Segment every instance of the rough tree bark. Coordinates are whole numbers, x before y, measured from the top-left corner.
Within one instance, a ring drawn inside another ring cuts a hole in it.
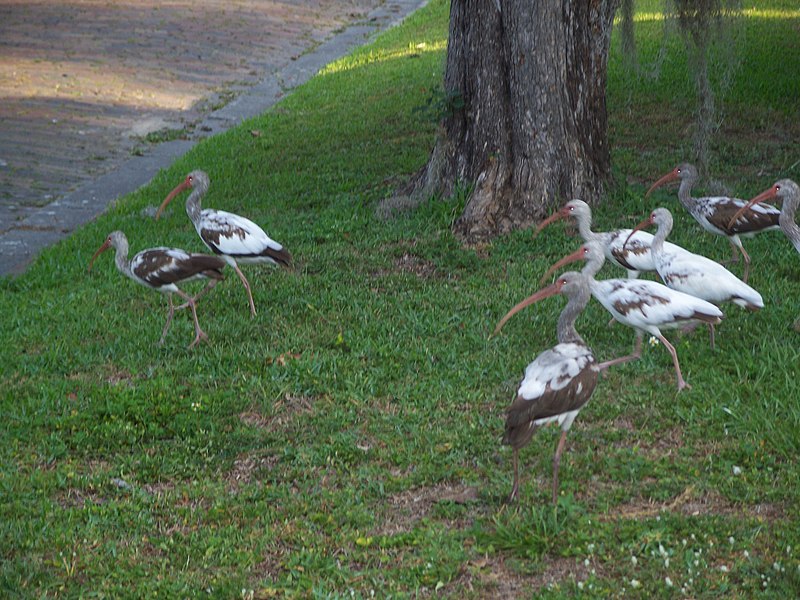
[[[530,224],[556,203],[576,196],[592,202],[598,198],[611,171],[605,99],[608,55],[614,13],[621,0],[452,0],[444,88],[445,98],[461,98],[443,119],[437,142],[426,167],[414,178],[413,193],[450,195],[458,182],[465,182],[474,186],[464,211],[454,225],[455,232],[466,242],[477,242]]]

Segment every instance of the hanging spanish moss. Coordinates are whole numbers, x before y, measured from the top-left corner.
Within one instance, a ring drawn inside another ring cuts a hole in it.
[[[671,0],[665,8],[665,19],[675,19],[686,46],[689,71],[694,79],[697,96],[693,148],[694,158],[704,173],[708,171],[710,142],[723,117],[718,110],[711,76],[712,72],[716,81],[717,93],[723,94],[730,85],[734,73],[738,65],[736,42],[741,5],[741,0]]]

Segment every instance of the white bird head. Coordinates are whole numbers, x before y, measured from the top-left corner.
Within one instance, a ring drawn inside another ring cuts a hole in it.
[[[565,219],[572,218],[578,221],[587,220],[591,223],[591,208],[587,203],[579,199],[573,199],[565,204],[564,206],[539,224],[536,229],[535,234],[537,234],[548,225],[560,219]]]
[[[687,181],[692,183],[698,179],[698,171],[691,163],[681,163],[656,181],[645,194],[646,199],[654,190],[667,183],[674,181]]]
[[[184,180],[169,193],[157,210],[155,218],[158,219],[163,211],[172,199],[173,200],[180,193],[188,189],[200,190],[201,194],[206,192],[210,184],[209,176],[203,170],[194,170],[188,174]]]
[[[125,235],[122,231],[116,230],[109,234],[104,242],[93,255],[91,259],[87,270],[90,272],[96,258],[102,253],[112,247],[114,247],[117,252],[127,256],[129,245]]]

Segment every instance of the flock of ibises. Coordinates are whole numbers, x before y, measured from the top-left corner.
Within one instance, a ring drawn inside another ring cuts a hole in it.
[[[583,270],[563,273],[556,281],[513,307],[496,326],[497,333],[513,314],[540,300],[560,293],[569,299],[556,324],[558,344],[540,354],[527,366],[515,399],[507,412],[503,442],[513,449],[513,486],[508,500],[516,500],[519,492],[518,454],[539,427],[555,422],[562,431],[553,459],[552,502],[557,503],[559,463],[571,425],[596,388],[600,372],[609,367],[639,358],[645,332],[658,339],[671,354],[679,391],[690,386],[683,378],[676,350],[660,330],[672,328],[689,329],[705,324],[709,329],[711,344],[714,348],[714,327],[724,318],[719,305],[730,302],[753,311],[764,307],[761,295],[747,283],[751,260],[740,239],[780,228],[800,253],[800,227],[794,221],[800,197],[800,187],[790,179],[782,179],[749,201],[727,197],[691,197],[691,189],[699,175],[693,166],[685,162],[655,182],[647,193],[668,182],[680,181],[678,196],[681,204],[706,231],[729,238],[735,263],[741,254],[745,269],[741,280],[717,262],[665,241],[674,226],[671,212],[659,207],[634,228],[598,233],[591,230],[591,207],[581,200],[572,200],[538,226],[537,232],[558,219],[574,219],[584,243],[579,249],[553,264],[542,280],[570,262],[586,260]],[[251,220],[229,212],[200,207],[209,186],[208,174],[198,170],[191,172],[165,199],[156,213],[156,219],[173,198],[191,188],[184,208],[203,242],[216,256],[186,252],[182,249],[162,247],[143,250],[128,260],[129,244],[121,230],[112,232],[90,260],[89,269],[100,254],[113,246],[116,252],[115,262],[119,271],[139,284],[168,294],[169,311],[159,344],[163,343],[175,311],[190,307],[196,334],[189,347],[208,337],[199,326],[195,302],[221,280],[226,263],[232,267],[246,289],[252,317],[256,314],[251,288],[238,264],[265,263],[287,267],[293,262],[290,253]],[[576,319],[593,295],[617,321],[636,329],[635,347],[632,354],[599,363],[575,328]],[[595,277],[606,260],[628,271],[628,278],[599,280]],[[207,279],[207,285],[192,297],[177,286],[195,279]],[[640,272],[655,271],[663,282],[637,279]],[[177,307],[172,303],[173,292],[185,301]],[[765,202],[770,200],[782,200],[781,210]],[[655,235],[642,230],[655,225]]]

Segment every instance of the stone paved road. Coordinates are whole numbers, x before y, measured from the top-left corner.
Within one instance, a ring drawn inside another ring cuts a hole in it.
[[[183,139],[194,140],[224,129],[264,108],[263,97],[276,98],[354,45],[422,5],[424,0],[77,0],[66,3],[53,0],[0,0],[0,276],[20,272],[39,248],[52,243],[103,210],[108,201],[147,182],[153,173],[190,148],[192,141],[177,141],[151,145],[141,139],[148,134],[181,129]],[[242,94],[219,111],[220,104]],[[143,159],[131,159],[142,152]]]
[[[305,52],[343,26],[363,18],[380,0],[130,0],[16,1],[0,0],[0,232],[19,218],[112,168],[135,149],[138,137],[164,128],[181,129],[195,122],[222,96],[239,91]]]

